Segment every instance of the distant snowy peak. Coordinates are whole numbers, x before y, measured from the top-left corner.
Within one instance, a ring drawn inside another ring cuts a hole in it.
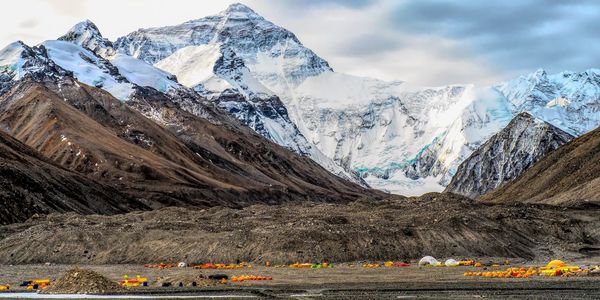
[[[103,58],[107,58],[116,54],[112,42],[102,36],[96,25],[89,20],[85,20],[72,27],[65,35],[61,36],[58,40],[71,42],[82,46],[92,51]]]
[[[49,58],[47,48],[43,45],[34,47],[30,47],[22,42],[18,41],[11,44],[0,50],[0,94],[2,94],[12,87],[14,82],[21,79],[26,76],[31,76],[36,79],[40,80],[46,78],[60,78],[64,76],[71,76],[73,73],[62,68]]]
[[[445,191],[456,193],[475,198],[488,192],[518,177],[527,169],[545,156],[550,152],[567,143],[575,137],[546,122],[535,118],[530,114],[525,112],[519,114],[504,128],[488,140],[476,150],[460,165],[456,174],[452,179]]]
[[[309,49],[303,46],[293,33],[270,22],[257,14],[249,8],[241,4],[233,4],[222,12],[216,15],[186,22],[180,25],[138,30],[120,38],[115,42],[115,46],[118,50],[150,63],[154,64],[166,58],[179,49],[189,46],[194,46],[219,43],[239,56],[255,76],[261,81],[270,79],[274,81],[280,81],[297,84],[309,77],[331,70],[327,62]]]
[[[264,19],[263,17],[257,14],[249,7],[243,4],[239,3],[233,3],[227,7],[227,9],[218,14],[221,16],[230,18],[247,19]]]
[[[587,132],[597,127],[600,120],[599,106],[600,98],[600,69],[591,69],[581,72],[563,72],[551,75],[541,69],[535,72],[500,84],[496,86],[506,97],[516,112],[529,111],[535,116],[556,126],[576,136]]]
[[[133,86],[150,87],[167,94],[189,94],[193,92],[178,83],[176,76],[126,54],[117,52],[110,41],[104,38],[95,24],[87,20],[77,24],[57,41],[47,41],[46,44],[53,44],[56,55],[62,51],[67,50],[64,56],[53,57],[65,68],[73,71],[81,82],[103,88],[121,100],[128,100],[131,95]],[[60,45],[64,42],[69,43],[79,47],[79,49],[65,45]],[[69,53],[75,55],[73,62],[69,62]],[[78,58],[84,58],[85,62],[81,62]],[[103,72],[97,72],[97,66]]]

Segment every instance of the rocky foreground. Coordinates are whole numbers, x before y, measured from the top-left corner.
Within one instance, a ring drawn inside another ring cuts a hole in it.
[[[24,223],[0,226],[0,264],[46,263],[81,264],[176,262],[233,262],[237,260],[259,262],[285,263],[297,261],[331,261],[338,262],[364,260],[413,259],[428,255],[439,257],[514,257],[545,260],[549,258],[582,258],[600,255],[600,220],[597,206],[575,207],[560,207],[530,204],[499,205],[483,204],[457,195],[432,193],[421,197],[377,202],[357,201],[347,205],[306,203],[276,205],[256,205],[241,209],[217,207],[204,210],[169,208],[146,212],[137,212],[114,216],[84,216],[73,213],[36,216]]]

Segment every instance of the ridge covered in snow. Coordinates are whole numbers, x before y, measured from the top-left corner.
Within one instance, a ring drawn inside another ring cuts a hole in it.
[[[102,36],[96,25],[89,20],[85,20],[76,24],[64,35],[58,38],[58,40],[71,42],[86,48],[104,58],[114,55],[116,52],[113,47],[112,42]]]
[[[30,47],[21,41],[12,43],[0,50],[0,94],[4,93],[12,87],[15,81],[19,80],[27,76],[31,76],[38,79],[49,78],[60,78],[73,73],[62,68],[49,58],[47,49],[42,45],[34,47]]]
[[[579,73],[567,71],[554,74],[549,74],[542,69],[535,72],[500,84],[495,87],[503,93],[511,105],[514,111],[528,111],[538,118],[550,123],[575,136],[581,135],[594,129],[598,126],[600,118],[600,69],[590,69]]]
[[[119,51],[153,64],[157,67],[176,75],[180,82],[198,92],[263,136],[300,154],[307,155],[335,174],[357,182],[363,182],[352,172],[341,168],[315,146],[308,142],[288,115],[288,110],[277,93],[263,83],[261,78],[272,77],[277,81],[284,78],[287,83],[293,82],[298,83],[308,76],[331,70],[325,61],[303,46],[292,33],[269,22],[246,6],[241,4],[233,4],[217,15],[191,21],[175,26],[161,28],[141,29],[117,40],[115,44]],[[262,68],[270,73],[260,74],[253,71],[257,68]],[[273,73],[272,66],[276,66],[277,71]],[[298,60],[298,54],[304,57]]]

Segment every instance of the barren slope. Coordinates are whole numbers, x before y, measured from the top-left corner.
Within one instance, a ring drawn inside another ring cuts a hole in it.
[[[112,187],[100,184],[81,175],[55,165],[32,149],[4,133],[0,131],[0,224],[22,221],[37,213],[44,213],[74,211],[85,214],[94,213],[112,214],[141,209],[148,209],[144,205],[122,194]]]
[[[600,253],[600,221],[597,217],[598,210],[571,209],[534,205],[485,205],[453,194],[428,194],[422,197],[380,202],[360,201],[348,204],[289,203],[275,206],[257,205],[239,209],[216,207],[205,210],[173,208],[115,216],[82,216],[71,214],[45,216],[25,223],[0,227],[0,263],[40,263],[44,262],[69,263],[136,263],[185,261],[190,262],[233,262],[237,260],[266,261],[277,263],[300,261],[345,261],[419,258],[426,254],[441,257],[514,257],[546,259],[550,257],[581,257]]]

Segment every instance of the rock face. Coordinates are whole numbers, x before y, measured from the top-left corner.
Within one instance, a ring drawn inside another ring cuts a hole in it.
[[[278,97],[252,77],[251,73],[242,60],[230,48],[223,48],[219,45],[203,45],[201,46],[188,46],[177,51],[172,55],[156,64],[156,66],[176,75],[180,81],[200,94],[205,97],[255,131],[265,137],[302,155],[311,155],[311,146],[300,133],[294,124],[289,118],[287,110]]]
[[[520,177],[480,197],[481,201],[500,203],[512,203],[516,202],[539,203],[568,206],[579,205],[583,207],[596,207],[600,206],[600,151],[600,128],[596,129],[573,140],[547,155],[524,172]]]
[[[546,155],[573,139],[571,135],[546,122],[536,119],[528,113],[520,113],[503,129],[492,137],[476,150],[460,165],[456,174],[444,192],[451,192],[474,198],[484,194],[516,178]]]
[[[90,50],[95,53],[104,58],[108,58],[116,54],[112,42],[105,38],[103,38],[99,30],[93,22],[86,20],[77,24],[64,35],[57,39],[59,40],[66,41],[80,45],[85,48]]]

